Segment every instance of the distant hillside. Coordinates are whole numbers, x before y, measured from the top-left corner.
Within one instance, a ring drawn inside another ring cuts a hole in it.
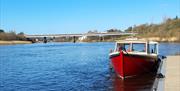
[[[180,42],[180,19],[177,17],[173,19],[170,19],[170,18],[159,24],[143,24],[138,26],[132,27],[134,28],[130,27],[129,28],[124,31],[126,32],[133,32],[131,31],[138,33],[137,37],[144,38],[148,38],[152,40],[163,41],[171,41],[175,42],[176,41]]]

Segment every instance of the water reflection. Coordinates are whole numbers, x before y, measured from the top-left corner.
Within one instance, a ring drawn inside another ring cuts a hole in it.
[[[153,87],[153,85],[155,82],[155,74],[144,74],[144,75],[131,78],[128,78],[124,80],[121,79],[114,74],[115,75],[112,75],[113,91],[151,91]]]

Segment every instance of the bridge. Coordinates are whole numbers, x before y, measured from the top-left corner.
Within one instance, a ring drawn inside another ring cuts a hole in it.
[[[38,35],[25,35],[26,38],[34,38],[47,37],[52,37],[50,38],[57,37],[75,37],[73,36],[77,37],[88,36],[112,36],[125,35],[134,35],[138,33],[85,33],[83,34],[52,34]]]
[[[88,38],[89,37],[99,37],[95,39],[101,41],[103,41],[105,37],[110,36],[112,37],[115,36],[131,35],[135,35],[138,33],[131,33],[117,32],[119,33],[115,32],[111,32],[113,33],[92,33],[76,34],[52,34],[36,35],[25,35],[25,37],[33,42],[44,41],[42,42],[47,42],[48,40],[51,41],[63,41],[72,40],[74,42],[78,41],[82,41]]]

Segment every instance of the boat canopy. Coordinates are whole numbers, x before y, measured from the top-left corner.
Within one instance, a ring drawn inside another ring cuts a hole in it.
[[[157,56],[158,52],[158,42],[153,41],[141,40],[119,40],[121,41],[117,41],[116,44],[114,52],[115,51],[119,51],[121,48],[121,50],[125,50],[126,52],[133,53],[137,53],[152,54],[156,54]]]
[[[145,43],[154,44],[158,44],[158,42],[152,41],[140,40],[120,40],[115,43]]]

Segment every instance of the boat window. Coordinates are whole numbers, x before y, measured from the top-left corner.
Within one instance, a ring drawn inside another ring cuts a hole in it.
[[[139,52],[145,52],[146,50],[146,44],[144,43],[133,43],[132,46],[132,51]]]
[[[124,44],[124,50],[129,52],[130,50],[130,44]]]
[[[157,47],[156,49],[157,44],[149,44],[149,53],[152,54],[157,54]]]
[[[116,51],[118,51],[123,50],[123,46],[124,48],[123,44],[118,44],[117,47]]]

